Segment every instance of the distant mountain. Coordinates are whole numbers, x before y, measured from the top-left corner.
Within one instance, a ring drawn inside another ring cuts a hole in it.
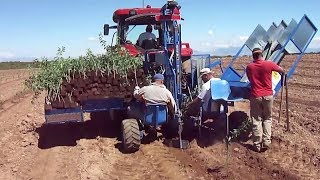
[[[234,56],[238,52],[241,47],[227,47],[225,48],[218,48],[208,51],[203,51],[194,49],[194,54],[209,54],[213,56],[227,56],[229,55]],[[18,61],[25,62],[31,62],[36,59],[38,58],[34,57],[0,57],[0,62]],[[318,48],[308,48],[305,53],[309,53],[314,52],[319,53],[320,51],[320,47]],[[248,50],[241,55],[249,55],[252,53]]]
[[[226,48],[217,48],[210,51],[204,51],[194,50],[194,54],[209,54],[215,56],[226,56],[230,55],[233,56],[239,51],[240,47],[228,47]]]
[[[14,61],[27,62],[31,62],[37,58],[35,57],[8,57],[10,58],[6,57],[0,57],[0,62],[10,62]]]
[[[217,48],[211,51],[204,51],[194,50],[194,54],[209,54],[213,56],[226,56],[230,55],[232,56],[236,55],[238,51],[239,51],[241,47],[228,47],[226,48]],[[320,51],[320,47],[318,48],[307,48],[306,53],[319,53]],[[243,55],[249,55],[252,53],[248,50],[244,50],[242,54]]]
[[[306,53],[312,53],[310,52],[315,53],[320,53],[320,47],[318,48],[307,48]]]

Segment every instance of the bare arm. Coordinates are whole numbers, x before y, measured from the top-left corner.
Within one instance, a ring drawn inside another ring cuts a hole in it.
[[[140,100],[144,98],[143,95],[145,91],[146,87],[142,87],[140,90],[139,86],[136,86],[134,91],[133,94],[136,99]]]
[[[286,74],[285,70],[279,66],[278,70],[276,71],[282,74]]]
[[[273,63],[272,70],[282,74],[285,74],[286,73],[284,69],[278,65],[272,62],[271,61],[272,65]]]

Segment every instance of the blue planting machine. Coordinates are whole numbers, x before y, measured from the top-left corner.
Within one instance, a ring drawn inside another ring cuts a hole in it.
[[[298,23],[293,18],[289,24],[287,24],[283,21],[277,26],[274,22],[267,31],[260,25],[258,25],[238,52],[232,59],[230,63],[222,70],[221,81],[211,81],[211,96],[212,101],[219,101],[221,105],[220,110],[220,114],[225,115],[227,126],[227,133],[228,131],[228,116],[226,115],[228,111],[228,106],[233,106],[235,101],[241,101],[249,98],[250,87],[250,83],[247,78],[245,68],[250,62],[245,62],[240,65],[244,68],[241,72],[234,67],[235,62],[239,59],[240,55],[251,53],[254,48],[259,48],[263,50],[264,58],[271,60],[281,66],[282,61],[285,55],[294,54],[296,58],[288,70],[286,69],[287,74],[285,78],[285,81],[291,77],[306,50],[316,33],[317,29],[308,17],[305,14]],[[274,72],[272,79],[274,91],[276,95],[285,83],[280,74]],[[205,67],[212,68],[219,65],[221,66],[221,60],[218,60]],[[199,117],[200,120],[203,117]]]
[[[181,107],[191,90],[201,86],[202,82],[198,79],[200,69],[207,67],[212,68],[219,65],[222,71],[221,81],[212,81],[211,88],[212,101],[220,101],[222,106],[219,113],[224,114],[228,113],[228,106],[233,104],[234,101],[240,101],[249,97],[250,84],[245,75],[245,70],[238,72],[233,66],[235,62],[246,47],[251,51],[254,47],[261,47],[264,51],[264,56],[280,65],[284,56],[288,54],[296,54],[298,55],[296,60],[288,71],[288,78],[290,78],[317,30],[308,17],[304,16],[298,24],[295,20],[291,21],[289,25],[282,21],[279,26],[274,24],[266,31],[259,24],[257,27],[227,67],[223,69],[220,60],[211,63],[210,55],[193,55],[191,58],[191,82],[189,81],[187,87],[189,91],[185,91],[181,86],[182,82],[181,32],[181,27],[178,21],[181,20],[180,13],[180,6],[175,1],[169,1],[161,8],[152,8],[149,6],[145,8],[125,9],[117,10],[114,15],[114,19],[118,26],[104,25],[105,35],[109,34],[109,29],[117,29],[117,34],[118,44],[125,47],[134,45],[126,40],[125,35],[129,25],[132,26],[153,24],[159,31],[159,39],[160,45],[156,48],[146,48],[143,52],[145,57],[144,62],[145,73],[152,75],[156,72],[160,71],[153,67],[162,67],[160,72],[164,74],[166,87],[171,91],[180,111],[170,121],[168,118],[168,111],[166,106],[162,105],[145,105],[143,116],[138,119],[128,117],[122,121],[122,142],[124,149],[130,152],[138,151],[146,127],[151,127],[156,128],[160,126],[167,126],[179,135],[178,143],[180,148],[184,148],[187,142],[181,139],[181,134],[182,130]],[[94,112],[119,110],[128,111],[128,105],[120,98],[102,99],[88,100],[83,102],[81,107],[69,109],[58,109],[45,111],[46,124],[63,123],[72,121],[79,122],[83,122],[83,112]],[[274,91],[277,93],[282,86],[279,79]]]

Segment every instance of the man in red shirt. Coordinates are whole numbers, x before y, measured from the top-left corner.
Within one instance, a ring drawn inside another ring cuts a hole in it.
[[[253,62],[248,65],[246,69],[246,72],[251,85],[250,111],[250,115],[252,120],[253,126],[253,145],[255,151],[260,152],[262,147],[268,149],[271,144],[271,139],[272,117],[273,96],[272,81],[272,70],[281,73],[285,73],[283,69],[273,62],[263,59],[262,50],[258,48],[254,48],[252,52],[253,58]]]

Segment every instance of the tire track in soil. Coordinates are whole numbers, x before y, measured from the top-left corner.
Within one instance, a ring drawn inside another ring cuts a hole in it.
[[[303,89],[307,89],[320,90],[320,85],[311,84],[296,82],[290,82],[290,84],[288,84],[289,89],[291,87],[289,86],[297,87]]]
[[[0,100],[2,103],[7,100],[9,99],[13,100],[12,97],[13,97],[20,93],[20,92],[25,90],[21,79],[17,80],[19,81],[16,81],[9,83],[5,85],[0,85]]]
[[[25,179],[24,173],[26,169],[30,170],[29,167],[30,163],[24,164],[23,163],[24,160],[29,158],[28,154],[29,155],[34,153],[28,152],[28,147],[34,147],[36,140],[32,132],[32,124],[26,124],[25,118],[27,118],[25,110],[30,108],[29,101],[30,103],[30,97],[27,96],[22,98],[12,106],[1,113],[0,117],[1,121],[0,131],[1,143],[1,151],[5,156],[0,164],[2,164],[1,168],[3,173],[11,176],[10,180],[11,179]],[[7,176],[2,174],[1,173],[0,178],[4,178]]]
[[[318,136],[319,130],[314,131],[309,127],[304,124],[306,123],[311,123],[313,128],[320,129],[320,123],[316,123],[316,116],[310,117],[314,115],[309,112],[303,111],[304,108],[308,108],[310,107],[300,104],[296,104],[289,109],[290,121],[290,132],[284,132],[286,127],[286,118],[284,113],[283,113],[280,123],[278,121],[279,106],[279,102],[276,102],[273,111],[276,117],[274,122],[273,141],[273,145],[271,151],[265,153],[265,156],[272,160],[275,163],[280,165],[285,168],[290,170],[293,174],[297,174],[300,178],[307,179],[317,179],[320,175],[320,161],[319,144],[320,142]]]
[[[77,151],[69,147],[56,147],[51,149],[45,150],[40,151],[42,152],[37,152],[37,155],[32,161],[31,167],[32,171],[26,173],[27,176],[37,179],[53,179],[51,180],[58,179],[81,179],[77,167],[77,162],[79,157]]]
[[[22,81],[21,78],[18,78],[16,79],[2,83],[0,83],[0,86],[4,86],[11,83],[18,81]]]
[[[292,103],[295,104],[305,105],[306,106],[318,108],[320,107],[320,101],[314,100],[316,101],[308,100],[303,99],[290,96],[288,96],[289,103],[292,104]],[[279,103],[280,103],[280,100],[275,100]]]
[[[313,150],[305,146],[288,141],[283,140],[278,137],[273,137],[272,149],[264,153],[263,156],[274,165],[282,168],[287,170],[300,178],[307,179],[317,179],[320,175],[319,167],[320,167],[320,155],[314,148]]]
[[[25,99],[31,97],[32,93],[30,90],[22,90],[24,91],[19,91],[17,94],[10,98],[4,101],[0,104],[0,118],[1,116],[1,115],[10,109],[16,106]]]
[[[139,151],[133,154],[121,154],[120,156],[113,166],[113,170],[111,172],[112,176],[109,178],[114,179],[191,179],[207,179],[203,173],[196,170],[193,168],[197,165],[193,163],[192,165],[190,161],[181,161],[181,158],[177,157],[177,154],[183,155],[183,152],[177,153],[179,152],[171,153],[173,152],[169,147],[164,146],[161,142],[157,141],[150,144],[142,145]]]
[[[7,153],[6,161],[7,161],[3,169],[11,175],[13,179],[79,179],[77,170],[71,167],[77,164],[75,160],[79,157],[76,152],[67,147],[57,147],[45,150],[37,148],[37,143],[38,139],[35,130],[43,120],[42,111],[42,106],[38,106],[44,102],[40,98],[36,100],[36,104],[30,106],[31,97],[27,97],[22,99],[18,104],[20,106],[14,106],[6,110],[2,115],[6,121],[5,126],[1,126],[1,132],[6,134],[11,132],[11,135],[1,142],[3,143],[2,147],[2,151]],[[15,119],[16,116],[19,120]],[[4,176],[0,176],[0,178]]]
[[[299,179],[299,178],[287,170],[279,166],[280,165],[276,166],[261,155],[252,151],[241,145],[233,142],[230,146],[229,155],[228,166],[226,166],[226,149],[225,144],[219,143],[213,146],[205,148],[198,148],[198,147],[190,149],[187,153],[191,157],[201,165],[208,175],[210,179],[271,179]],[[237,148],[237,151],[232,150]]]
[[[307,131],[313,134],[320,134],[320,107],[318,106],[312,106],[301,103],[300,99],[297,101],[293,103],[289,97],[290,104],[289,105],[289,120],[294,123],[292,124],[298,127],[299,126],[303,127],[309,130]],[[278,121],[279,109],[279,101],[275,101],[275,106],[273,111],[276,117],[275,117]],[[286,114],[285,115],[285,110],[283,107],[282,114],[282,121],[285,122]],[[284,107],[285,103],[283,103]]]

